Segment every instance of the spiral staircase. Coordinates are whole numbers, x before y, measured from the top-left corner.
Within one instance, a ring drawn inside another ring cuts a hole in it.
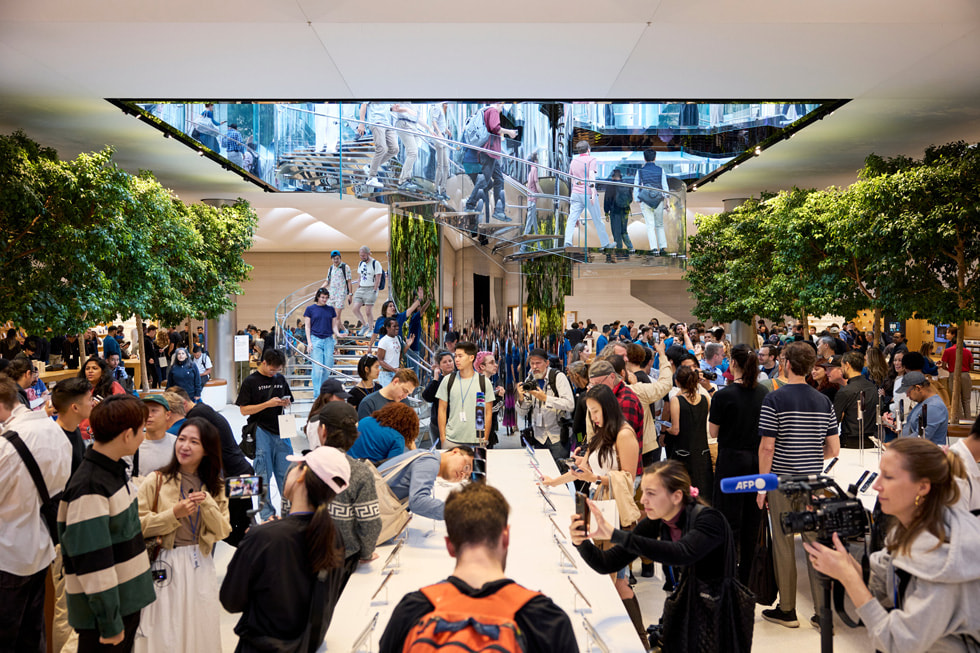
[[[567,257],[577,264],[599,269],[606,266],[685,267],[684,232],[675,235],[678,246],[669,256],[659,256],[656,252],[624,249],[598,249],[598,237],[590,235],[587,221],[580,220],[576,247],[563,248],[564,223],[569,211],[569,190],[576,179],[564,171],[535,164],[510,154],[506,144],[502,156],[505,195],[502,205],[504,219],[490,218],[485,195],[477,199],[483,213],[464,208],[473,184],[461,159],[466,150],[488,152],[480,148],[414,131],[420,147],[440,145],[451,148],[450,173],[445,189],[437,189],[417,161],[408,187],[398,185],[403,153],[389,161],[377,172],[381,187],[368,186],[367,171],[373,155],[373,142],[361,139],[341,143],[329,150],[297,147],[279,156],[276,173],[280,180],[301,182],[311,190],[341,194],[388,205],[392,209],[429,214],[434,221],[453,229],[505,262],[518,262],[549,255]],[[277,345],[288,352],[285,374],[296,400],[295,413],[306,414],[313,402],[312,370],[322,364],[309,357],[302,342],[294,337],[289,327],[312,300],[322,280],[316,280],[284,297],[275,310]],[[349,388],[359,381],[356,371],[358,359],[368,352],[368,338],[341,335],[336,342],[334,366],[323,370]],[[421,382],[418,390],[409,400],[427,425],[429,405],[418,397],[431,378],[431,343],[423,342],[421,357],[406,349],[409,359],[404,363],[416,370]],[[666,197],[666,206],[683,217],[685,213],[685,186],[682,181],[670,179],[670,193],[655,189]],[[530,201],[536,203],[538,223],[547,233],[523,233]],[[513,175],[522,174],[523,179],[534,164],[538,166],[540,192],[533,193]],[[599,181],[599,188],[616,184],[632,194],[636,186],[627,182]],[[630,220],[643,222],[638,203],[632,203]],[[682,230],[687,218],[674,221]],[[398,277],[389,273],[388,277],[394,283]],[[418,207],[429,207],[428,211],[418,211]],[[623,179],[633,178],[631,171]]]

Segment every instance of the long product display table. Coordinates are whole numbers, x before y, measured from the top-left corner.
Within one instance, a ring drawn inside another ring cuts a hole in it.
[[[507,576],[526,587],[545,593],[569,615],[580,650],[607,650],[619,653],[642,652],[642,647],[609,576],[596,573],[584,563],[568,539],[568,526],[574,510],[574,500],[566,486],[542,489],[554,505],[553,511],[536,485],[537,475],[526,450],[490,450],[488,454],[488,482],[502,493],[510,505],[510,542],[506,570]],[[444,522],[414,516],[401,537],[405,539],[393,556],[394,543],[377,548],[380,557],[371,563],[362,565],[350,580],[337,607],[321,652],[377,651],[381,635],[394,608],[405,594],[448,577],[454,569],[454,560],[446,551]],[[538,451],[535,462],[543,474],[554,477],[559,472],[547,451]],[[455,486],[437,481],[436,496],[442,498]],[[660,616],[661,605],[644,617],[652,624]],[[577,593],[572,583],[583,592],[591,608]],[[599,643],[587,632],[591,628],[598,635]],[[561,552],[558,542],[564,547],[570,560]],[[387,576],[385,586],[377,592]]]

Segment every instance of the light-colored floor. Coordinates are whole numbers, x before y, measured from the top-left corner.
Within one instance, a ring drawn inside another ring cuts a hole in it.
[[[753,651],[791,651],[795,653],[817,653],[820,649],[820,633],[808,623],[813,611],[802,547],[797,544],[798,589],[797,614],[801,623],[799,628],[791,629],[764,620],[761,615],[764,606],[757,606],[753,646]],[[663,577],[645,578],[640,577],[640,566],[638,560],[633,567],[638,582],[634,589],[638,597],[645,621],[649,624],[658,621],[666,595],[663,589]],[[854,629],[848,628],[835,616],[835,628],[834,649],[836,653],[862,653],[871,650],[864,628]],[[220,626],[223,652],[232,653],[238,642],[233,630],[239,616],[222,611]],[[233,548],[220,541],[215,550],[215,561],[220,584],[234,552]],[[220,411],[229,421],[235,434],[239,433],[245,420],[234,405]],[[516,448],[520,446],[517,436],[507,437],[501,428],[500,448]],[[345,618],[344,602],[342,597],[334,615],[335,620]],[[273,504],[278,503],[278,492],[273,488]],[[295,440],[294,446],[299,447],[301,441]],[[512,551],[511,556],[519,553]]]

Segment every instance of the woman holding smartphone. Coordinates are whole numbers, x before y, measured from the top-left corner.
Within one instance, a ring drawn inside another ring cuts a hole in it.
[[[611,389],[605,385],[596,385],[585,393],[586,408],[594,427],[594,434],[585,451],[578,448],[570,471],[556,478],[544,477],[542,484],[551,487],[578,480],[590,483],[593,495],[601,486],[609,486],[611,472],[625,472],[630,475],[629,488],[633,488],[632,475],[639,462],[639,445],[634,430],[625,420],[619,403]],[[618,567],[606,570],[612,577],[618,593],[643,643],[647,644],[645,627],[638,602],[629,583],[629,561]]]
[[[572,515],[570,530],[571,540],[586,563],[598,573],[610,573],[632,563],[638,556],[668,565],[682,575],[676,581],[678,585],[685,574],[693,573],[698,579],[711,580],[723,577],[725,572],[724,548],[728,540],[726,520],[719,511],[703,505],[685,467],[675,459],[654,463],[645,470],[641,483],[642,499],[645,516],[631,531],[619,530],[604,520],[594,504],[590,506],[597,528],[587,533],[580,515]],[[602,551],[593,543],[592,538],[611,542],[613,546]],[[662,628],[669,629],[670,625],[665,623]]]
[[[285,518],[252,527],[240,544],[228,567],[220,592],[221,603],[228,612],[243,613],[234,630],[239,637],[236,653],[285,650],[309,653],[317,650],[322,642],[347,575],[344,568],[344,547],[330,514],[329,505],[338,494],[347,488],[350,480],[350,465],[343,451],[327,446],[320,446],[304,456],[292,455],[287,458],[293,463],[286,477],[284,494],[290,505],[290,512]]]
[[[179,651],[208,653],[221,650],[220,640],[217,577],[212,554],[215,543],[227,537],[231,531],[227,499],[223,488],[220,437],[215,427],[202,418],[190,418],[181,426],[174,448],[174,455],[169,465],[148,475],[138,491],[139,512],[144,538],[159,538],[162,547],[156,560],[151,565],[157,597],[155,602],[144,608],[133,649],[140,653],[169,653]]]

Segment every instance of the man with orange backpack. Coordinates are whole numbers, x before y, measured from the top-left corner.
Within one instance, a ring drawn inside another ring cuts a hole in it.
[[[405,595],[395,608],[380,641],[380,653],[445,650],[487,650],[568,653],[579,651],[568,615],[545,595],[526,589],[505,576],[504,572],[509,542],[508,503],[497,489],[482,483],[471,483],[447,496],[444,509],[449,554],[457,560],[453,575],[446,580]]]

